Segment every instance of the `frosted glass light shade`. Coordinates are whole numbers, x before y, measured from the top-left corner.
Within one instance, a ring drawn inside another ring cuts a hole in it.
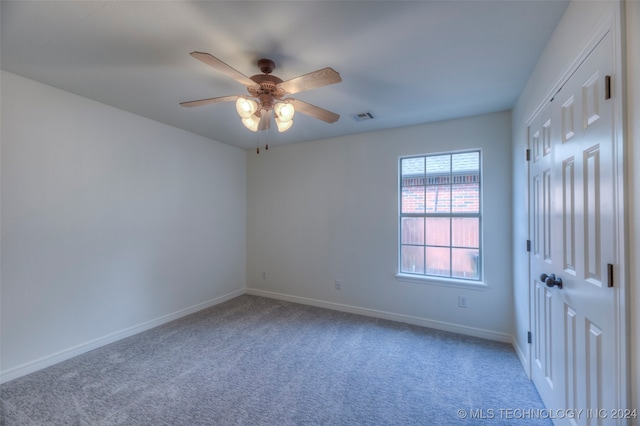
[[[242,118],[242,124],[250,130],[255,132],[258,130],[258,126],[260,122],[260,118],[255,115],[251,115],[250,117],[246,118]]]
[[[285,102],[281,102],[276,104],[274,108],[277,115],[282,122],[286,122],[291,121],[295,113],[295,110],[292,104]]]
[[[236,108],[237,112],[241,118],[245,119],[249,119],[257,110],[258,104],[253,100],[240,97],[236,102]]]
[[[275,121],[279,132],[284,132],[290,128],[292,126],[293,122],[291,119],[285,122],[284,122],[278,118],[276,118]]]

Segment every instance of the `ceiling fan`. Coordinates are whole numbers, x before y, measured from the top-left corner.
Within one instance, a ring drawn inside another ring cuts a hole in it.
[[[284,98],[285,96],[320,87],[341,82],[341,78],[338,72],[328,67],[285,81],[271,74],[275,67],[275,63],[269,59],[259,59],[257,64],[262,73],[249,77],[244,75],[219,59],[207,53],[194,51],[190,55],[247,87],[249,95],[235,95],[181,102],[180,106],[191,107],[220,102],[236,101],[236,109],[241,118],[242,123],[249,129],[253,131],[266,130],[270,128],[270,118],[273,114],[279,132],[283,132],[289,129],[293,122],[293,116],[296,111],[329,123],[333,123],[339,119],[339,115],[319,107],[294,98]]]

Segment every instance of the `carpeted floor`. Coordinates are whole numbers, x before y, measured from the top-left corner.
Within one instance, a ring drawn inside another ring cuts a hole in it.
[[[510,345],[389,321],[246,295],[148,331],[122,340],[0,386],[0,425],[382,425],[426,425],[527,424],[550,425],[550,420],[536,418],[544,406]]]

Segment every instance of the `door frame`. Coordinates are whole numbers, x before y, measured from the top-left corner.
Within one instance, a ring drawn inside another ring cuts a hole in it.
[[[613,38],[614,72],[612,76],[612,94],[614,122],[613,127],[614,184],[615,250],[616,265],[614,269],[615,312],[616,340],[619,349],[616,362],[617,388],[617,400],[626,405],[618,408],[629,408],[630,399],[629,364],[629,315],[627,306],[629,287],[627,280],[629,264],[627,256],[628,238],[625,231],[628,227],[627,220],[627,204],[626,193],[627,187],[626,176],[627,166],[625,158],[625,108],[626,102],[623,89],[626,77],[622,62],[622,31],[621,22],[622,4],[619,3],[609,15],[605,16],[583,45],[582,49],[565,70],[525,122],[526,149],[531,149],[529,129],[533,122],[595,48],[608,32]],[[533,301],[530,281],[531,275],[531,251],[527,257],[528,271],[527,297],[528,315],[528,329],[533,330]],[[526,192],[527,196],[527,224],[528,240],[532,238],[530,194],[531,163],[527,162]],[[527,351],[527,377],[532,378],[532,367],[533,345],[529,344]]]

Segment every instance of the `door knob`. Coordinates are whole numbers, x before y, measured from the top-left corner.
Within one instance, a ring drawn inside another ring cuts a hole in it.
[[[556,286],[560,289],[564,288],[563,287],[563,283],[561,278],[556,278],[555,274],[552,274],[548,275],[544,273],[540,275],[540,280],[544,282],[545,283],[547,287],[551,287]]]

